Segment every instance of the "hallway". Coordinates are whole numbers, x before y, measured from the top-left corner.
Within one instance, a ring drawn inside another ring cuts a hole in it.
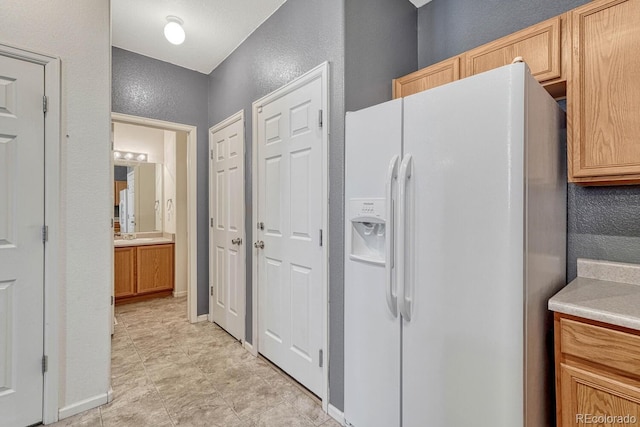
[[[253,357],[236,341],[218,326],[208,322],[189,324],[186,317],[186,298],[169,297],[115,307],[117,323],[112,343],[112,383],[114,400],[109,404],[61,421],[53,426],[76,426],[161,427],[168,426],[249,427],[308,427],[315,426],[332,427],[340,425],[323,412],[318,400],[309,396],[301,387],[262,360]]]

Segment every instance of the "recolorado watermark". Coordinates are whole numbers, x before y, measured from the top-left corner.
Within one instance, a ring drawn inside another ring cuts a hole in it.
[[[625,415],[615,415],[593,414],[576,414],[576,424],[622,424],[637,425],[637,417],[629,414]]]

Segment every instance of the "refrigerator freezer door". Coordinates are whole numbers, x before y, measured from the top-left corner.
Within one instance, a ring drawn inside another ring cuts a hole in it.
[[[407,268],[403,289],[407,289],[412,303],[411,320],[403,320],[403,427],[437,427],[460,426],[514,427],[523,425],[523,214],[524,79],[526,71],[524,64],[516,64],[469,78],[406,98],[404,106],[404,152],[414,158],[411,176],[407,183],[407,205],[405,245]]]
[[[347,115],[346,122],[345,213],[345,306],[344,333],[345,355],[344,378],[345,382],[344,411],[346,421],[356,427],[400,427],[400,320],[388,305],[387,291],[389,284],[384,265],[351,259],[349,255],[352,244],[352,222],[348,219],[361,214],[349,211],[356,205],[349,202],[354,199],[374,199],[385,198],[385,182],[391,159],[401,154],[402,120],[402,100],[395,100]],[[393,200],[386,200],[384,207],[393,209]],[[389,262],[391,258],[385,255],[384,259]],[[386,238],[393,234],[387,230]],[[385,240],[385,251],[389,246]],[[390,224],[388,217],[385,224]]]

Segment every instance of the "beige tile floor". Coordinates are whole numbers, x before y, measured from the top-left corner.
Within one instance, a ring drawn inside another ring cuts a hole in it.
[[[216,325],[206,322],[191,324],[186,321],[186,298],[169,297],[116,307],[117,323],[112,341],[112,383],[114,399],[111,403],[59,422],[53,426],[153,427],[176,426],[239,427],[309,427],[313,426],[334,427],[339,425],[322,411],[319,401],[311,396],[296,383],[261,359],[252,357],[238,342]]]

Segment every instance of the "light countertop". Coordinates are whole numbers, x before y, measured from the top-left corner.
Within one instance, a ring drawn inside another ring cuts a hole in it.
[[[122,247],[139,246],[152,245],[167,244],[174,243],[173,237],[164,236],[160,235],[161,236],[138,237],[134,239],[114,239],[114,247]]]
[[[548,307],[552,311],[633,329],[640,331],[640,265],[587,260],[578,260],[578,277],[549,300]]]

